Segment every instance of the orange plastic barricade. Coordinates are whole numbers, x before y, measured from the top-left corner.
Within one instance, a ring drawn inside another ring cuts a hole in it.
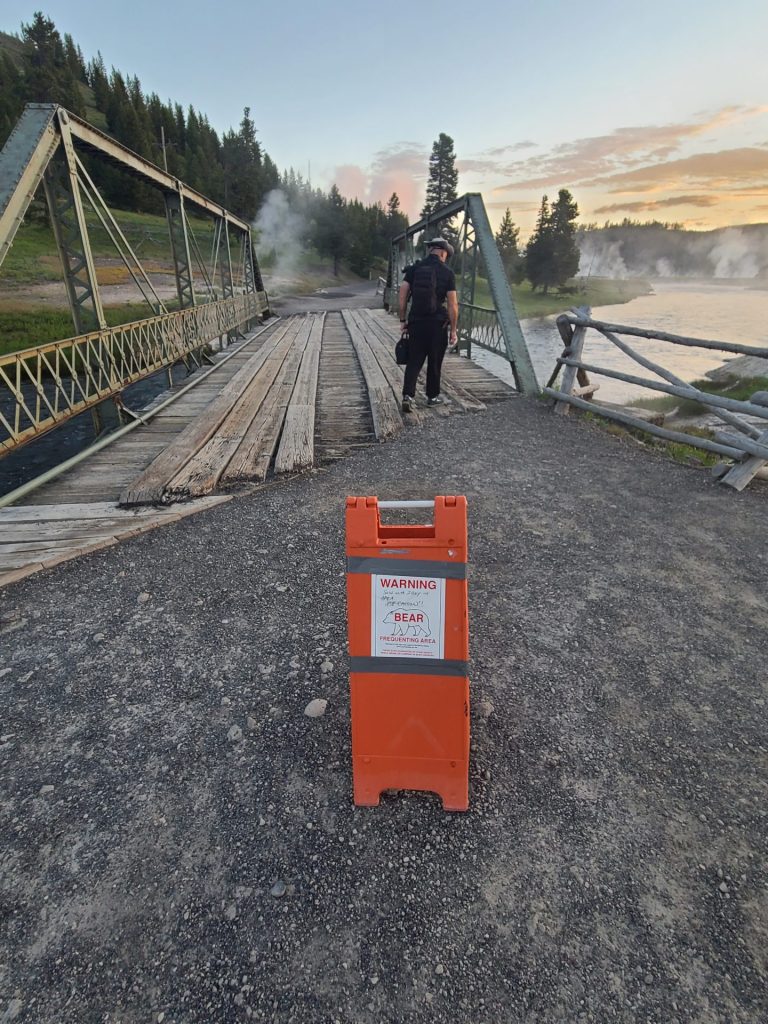
[[[380,502],[374,497],[348,497],[346,512],[347,583],[354,799],[356,805],[377,806],[382,792],[389,789],[438,792],[447,811],[468,809],[469,720],[467,563],[467,504],[464,496],[439,496],[432,502]],[[380,508],[435,507],[432,525],[381,525]]]

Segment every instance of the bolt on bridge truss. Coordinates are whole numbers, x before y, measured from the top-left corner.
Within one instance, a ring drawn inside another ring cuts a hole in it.
[[[404,268],[416,261],[416,236],[421,235],[424,242],[442,230],[456,243],[453,264],[456,270],[459,304],[459,320],[458,327],[459,349],[470,356],[473,344],[498,354],[509,361],[517,389],[526,395],[538,395],[540,390],[515,308],[510,287],[481,195],[477,193],[468,193],[455,201],[429,214],[392,240],[384,302],[392,312],[397,312],[397,295]],[[486,274],[494,308],[481,306],[475,303],[476,282],[481,259]],[[463,217],[457,229],[454,223],[456,217]]]
[[[0,356],[0,456],[89,408],[97,414],[99,404],[112,398],[121,409],[120,393],[126,386],[178,361],[200,363],[203,348],[216,337],[226,338],[250,322],[268,313],[268,300],[246,222],[56,104],[29,104],[0,154],[0,266],[4,260],[38,188],[42,185],[62,270],[76,337]],[[137,254],[96,187],[83,159],[85,152],[101,158],[162,192],[166,212],[178,310],[169,311]],[[107,327],[85,209],[101,227],[154,315],[116,327]],[[189,222],[188,209],[213,221],[213,245],[208,265]]]

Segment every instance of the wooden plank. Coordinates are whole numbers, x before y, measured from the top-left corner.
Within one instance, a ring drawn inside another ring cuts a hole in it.
[[[586,397],[595,393],[600,387],[600,383],[592,383],[578,387],[573,387],[572,394],[577,397]]]
[[[7,523],[22,522],[41,522],[71,519],[98,519],[113,518],[122,512],[115,501],[103,501],[95,503],[71,503],[35,505],[17,505],[7,508],[0,509],[0,528]],[[152,509],[122,510],[123,515],[138,518],[151,514],[153,510]]]
[[[355,349],[366,384],[374,427],[377,439],[381,441],[393,436],[403,428],[403,421],[398,403],[363,333],[351,317],[348,310],[342,310],[342,316]]]
[[[297,317],[292,320],[290,327],[261,368],[252,386],[247,389],[211,439],[169,482],[164,493],[164,500],[177,500],[211,493],[227,473],[228,467],[246,441],[252,424],[260,419],[260,410],[274,401],[274,396],[279,387],[284,364],[290,360],[297,341],[303,347],[309,334],[310,325],[305,318]]]
[[[265,479],[276,447],[283,421],[296,381],[303,355],[309,340],[312,325],[309,321],[297,340],[295,347],[286,360],[279,380],[251,425],[243,441],[224,472],[222,482],[230,484],[246,481],[259,482]]]
[[[324,313],[314,318],[294,390],[286,413],[275,465],[275,474],[297,471],[311,467],[314,462],[314,438],[317,388],[321,347],[325,317]]]
[[[486,408],[485,404],[453,378],[452,365],[444,360],[441,376],[441,390],[463,411],[482,411]],[[381,339],[381,352],[397,367],[394,351],[395,336],[373,318],[368,310],[356,311],[365,322],[370,331],[374,333],[377,339]],[[445,409],[449,414],[451,409]],[[400,388],[402,391],[402,377]],[[399,374],[403,371],[398,368]],[[425,374],[424,370],[420,378]]]
[[[31,563],[29,564],[6,572],[0,573],[0,588],[19,581],[34,573],[43,569],[42,563]]]
[[[7,543],[25,540],[56,539],[75,539],[106,536],[122,531],[130,532],[143,524],[118,518],[107,520],[75,520],[42,524],[34,523],[17,523],[4,534],[0,549]]]
[[[161,526],[176,522],[183,518],[230,500],[230,496],[212,496],[195,500],[174,509],[153,509],[141,514],[114,509],[118,517],[112,531],[102,535],[101,528],[104,524],[97,519],[84,524],[83,518],[73,524],[78,531],[87,525],[87,533],[83,536],[71,537],[51,536],[49,532],[34,543],[46,544],[35,550],[10,551],[11,545],[0,545],[0,587],[18,581],[33,572],[52,567],[62,562],[115,544]],[[55,521],[51,523],[35,524],[45,529],[67,525]],[[95,532],[91,527],[94,522],[99,523],[99,530]],[[97,513],[104,512],[103,508],[91,510]],[[32,524],[16,524],[20,526],[27,526]]]
[[[127,505],[159,503],[168,484],[193,456],[212,436],[266,361],[270,354],[291,326],[291,321],[280,323],[273,334],[266,339],[260,348],[226,384],[218,397],[209,403],[205,415],[192,421],[172,444],[152,462],[143,473],[126,487],[120,496],[120,505]]]
[[[394,339],[388,338],[384,342],[378,332],[380,327],[362,314],[368,311],[360,310],[350,311],[350,315],[357,324],[360,330],[365,334],[371,350],[391,388],[397,403],[401,403],[403,386],[403,367],[398,366],[394,353]],[[424,418],[424,412],[414,405],[412,412],[408,416],[406,422],[413,424],[420,424]]]
[[[742,491],[753,478],[762,471],[767,461],[756,454],[752,453],[736,464],[725,474],[721,478],[722,483],[738,491]],[[765,392],[756,392],[750,398],[749,406],[753,408],[757,407],[761,410],[760,415],[765,414],[765,407],[768,403],[763,400],[766,394]],[[757,443],[768,446],[768,430],[762,432],[757,439]]]
[[[58,554],[68,554],[71,549],[67,548],[64,552],[53,549],[46,549],[29,552],[28,555],[18,554],[5,556],[0,550],[0,572],[5,573],[24,568],[30,565],[38,565],[41,570],[43,567],[43,560],[47,560],[54,557]],[[73,542],[73,547],[76,547],[76,542]]]

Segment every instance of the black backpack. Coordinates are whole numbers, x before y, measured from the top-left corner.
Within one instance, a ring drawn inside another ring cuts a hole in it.
[[[411,286],[412,303],[411,308],[411,316],[415,319],[421,319],[433,316],[438,312],[439,306],[437,292],[437,269],[434,264],[417,263],[414,267],[413,280]]]

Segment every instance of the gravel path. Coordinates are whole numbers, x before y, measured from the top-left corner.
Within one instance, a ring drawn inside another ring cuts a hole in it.
[[[542,404],[517,398],[480,414],[436,420],[384,446],[24,581],[2,593],[2,754],[0,1020],[64,1024],[274,1021],[300,1024],[625,1022],[753,1024],[768,1019],[766,873],[766,486],[757,485],[740,495],[721,489],[703,472],[681,467],[584,423],[553,417]],[[352,808],[345,642],[342,499],[350,493],[411,497],[464,492],[470,504],[472,695],[471,811],[448,815],[430,795],[389,796],[377,810]],[[303,714],[315,697],[329,702],[320,718]]]
[[[270,299],[271,310],[281,316],[320,311],[336,311],[353,308],[382,308],[382,296],[376,294],[377,285],[376,281],[356,281],[336,287],[320,289],[307,296],[294,295]]]

